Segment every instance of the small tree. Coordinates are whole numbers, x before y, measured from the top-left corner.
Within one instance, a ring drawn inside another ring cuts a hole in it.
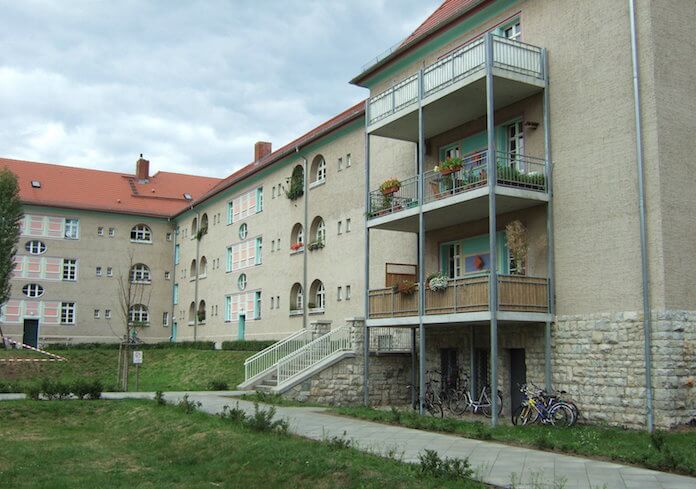
[[[515,269],[510,272],[521,275],[524,274],[526,256],[528,248],[527,229],[518,219],[507,224],[506,229],[507,244],[515,263]]]
[[[133,253],[134,252],[130,251],[127,272],[124,276],[123,270],[120,271],[117,282],[119,305],[121,314],[124,324],[124,335],[121,342],[119,358],[118,379],[118,384],[124,391],[128,391],[128,373],[130,362],[130,345],[138,342],[137,330],[148,325],[131,319],[131,312],[134,306],[139,305],[143,305],[149,309],[151,293],[151,288],[148,283],[135,281],[132,272],[134,264]]]
[[[23,216],[19,194],[18,178],[8,169],[1,169],[0,174],[0,313],[4,304],[9,300],[11,288],[10,280],[14,269],[14,257],[16,253],[16,247],[20,232],[19,223]],[[0,326],[0,338],[4,337]]]

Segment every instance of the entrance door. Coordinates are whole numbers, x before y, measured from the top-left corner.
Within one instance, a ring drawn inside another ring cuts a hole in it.
[[[27,345],[38,348],[39,329],[39,319],[24,319],[23,338],[22,342]]]
[[[475,360],[474,364],[475,370],[473,377],[473,384],[471,392],[472,396],[477,399],[479,396],[483,387],[489,384],[489,352],[485,349],[475,349]]]
[[[457,388],[458,378],[457,349],[448,348],[440,349],[441,353],[441,389]]]
[[[513,411],[523,402],[523,395],[520,390],[520,385],[525,384],[526,382],[526,358],[524,349],[510,349],[510,396],[511,402],[510,406]]]
[[[244,340],[245,338],[245,315],[239,315],[238,320],[238,340]]]

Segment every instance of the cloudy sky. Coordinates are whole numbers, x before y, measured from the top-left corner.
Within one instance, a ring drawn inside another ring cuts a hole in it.
[[[363,64],[410,33],[439,4],[440,0],[235,0],[220,1],[145,0],[94,1],[0,0],[0,156],[131,172],[140,152],[150,159],[153,170],[166,170],[222,177],[252,159],[255,140],[270,140],[277,148],[367,96],[366,90],[347,84]]]

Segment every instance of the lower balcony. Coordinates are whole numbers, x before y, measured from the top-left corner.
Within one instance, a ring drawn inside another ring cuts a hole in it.
[[[490,319],[489,300],[489,274],[484,274],[471,277],[450,279],[445,289],[437,291],[427,288],[425,292],[425,322],[431,324],[465,322],[480,322]],[[504,321],[520,321],[543,322],[549,317],[548,278],[517,275],[498,275],[498,318]],[[374,325],[406,325],[418,322],[418,284],[410,289],[399,291],[397,287],[369,290],[369,312],[368,323]]]

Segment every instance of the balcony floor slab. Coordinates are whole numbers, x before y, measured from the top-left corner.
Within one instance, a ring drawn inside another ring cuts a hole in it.
[[[490,323],[491,315],[489,311],[481,311],[481,312],[429,315],[423,317],[423,323],[427,326],[441,326],[462,323],[472,325]],[[499,311],[497,315],[499,323],[537,323],[542,324],[552,320],[552,315],[548,313],[527,313],[521,312]],[[419,323],[419,316],[409,316],[407,317],[394,317],[375,319],[369,319],[365,322],[368,328],[379,327],[416,327]]]

